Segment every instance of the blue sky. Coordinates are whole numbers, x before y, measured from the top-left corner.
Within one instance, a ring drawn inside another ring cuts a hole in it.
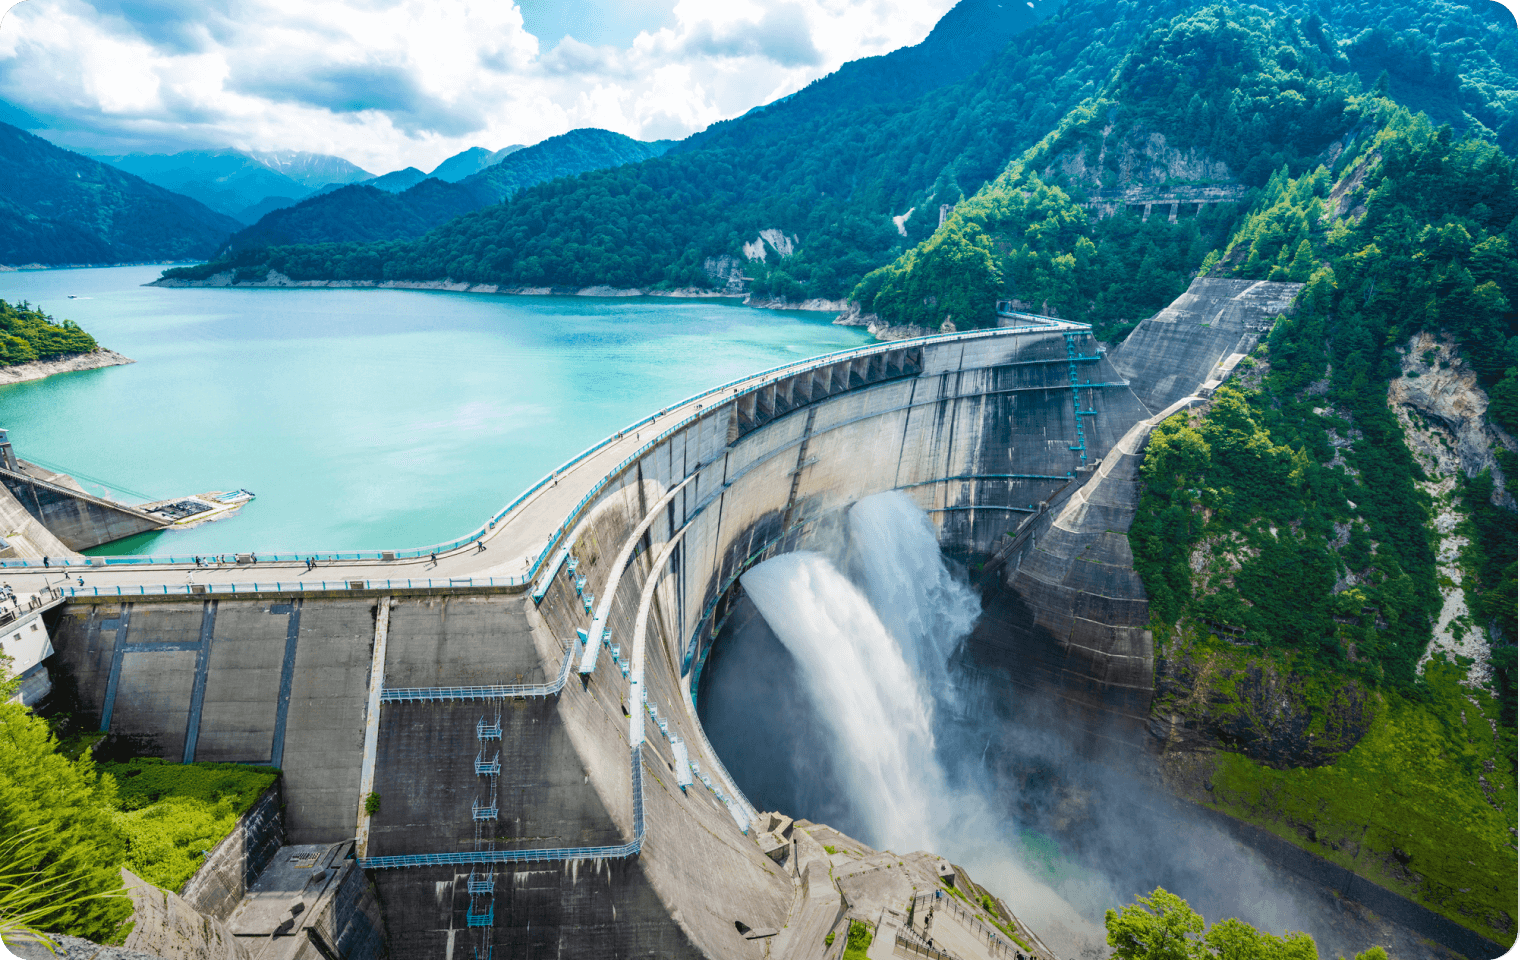
[[[530,143],[578,127],[602,127],[643,139],[677,138],[798,89],[851,59],[883,53],[921,40],[954,0],[508,0],[22,0],[0,0],[0,99],[44,122],[46,136],[66,147],[103,153],[231,147],[252,150],[291,149],[336,154],[378,173],[410,165],[426,169],[466,147]]]

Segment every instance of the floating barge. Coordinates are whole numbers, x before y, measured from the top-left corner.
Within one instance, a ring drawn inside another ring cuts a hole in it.
[[[170,527],[186,528],[225,518],[234,514],[256,497],[251,491],[240,489],[233,491],[218,491],[142,504],[137,509],[161,519]]]

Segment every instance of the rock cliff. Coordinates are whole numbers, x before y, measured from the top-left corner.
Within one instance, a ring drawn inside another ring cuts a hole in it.
[[[1517,442],[1487,418],[1488,396],[1477,384],[1477,374],[1462,360],[1453,341],[1423,331],[1411,337],[1402,349],[1401,375],[1389,386],[1389,405],[1406,425],[1406,436],[1415,454],[1435,467],[1439,474],[1452,475],[1457,469],[1470,478],[1489,468],[1495,479],[1494,504],[1515,508],[1511,478],[1505,477],[1495,454],[1496,447],[1514,451]],[[1426,430],[1410,426],[1415,415],[1427,420]]]

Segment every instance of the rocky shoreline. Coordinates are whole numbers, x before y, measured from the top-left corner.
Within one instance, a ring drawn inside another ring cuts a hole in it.
[[[580,288],[555,286],[519,287],[447,281],[296,280],[272,270],[261,280],[233,282],[233,271],[227,270],[202,280],[160,279],[146,285],[164,287],[323,288],[332,289],[403,289],[531,296],[662,297],[681,299],[738,299],[744,305],[761,309],[830,312],[838,314],[834,322],[846,326],[864,326],[875,339],[885,341],[923,337],[935,332],[918,326],[900,326],[883,323],[875,314],[861,314],[859,305],[847,300],[812,299],[801,301],[753,297],[741,292],[717,291],[691,287],[668,290],[637,288],[619,288],[603,285]]]
[[[742,295],[692,287],[669,290],[626,288],[598,285],[581,288],[552,286],[527,286],[511,287],[494,284],[474,284],[466,282],[393,280],[387,281],[353,280],[296,280],[272,270],[262,279],[233,282],[233,271],[227,270],[202,280],[159,279],[145,285],[174,288],[193,287],[302,288],[353,289],[398,289],[538,296],[636,297],[641,296],[683,298],[719,298],[740,299]]]
[[[137,361],[102,347],[92,352],[49,361],[35,361],[0,368],[0,385],[39,380],[57,374],[89,370],[133,363]]]

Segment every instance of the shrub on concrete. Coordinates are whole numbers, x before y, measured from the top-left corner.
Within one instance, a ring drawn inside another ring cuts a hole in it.
[[[844,960],[866,960],[868,949],[873,940],[874,934],[872,927],[867,923],[859,921],[851,921],[844,952],[842,956]]]
[[[115,821],[128,843],[124,865],[146,881],[169,890],[179,890],[204,862],[206,853],[234,829],[238,820],[274,782],[278,771],[232,764],[173,764],[156,758],[139,758],[123,763],[102,765],[102,769],[116,779],[120,801]]]

